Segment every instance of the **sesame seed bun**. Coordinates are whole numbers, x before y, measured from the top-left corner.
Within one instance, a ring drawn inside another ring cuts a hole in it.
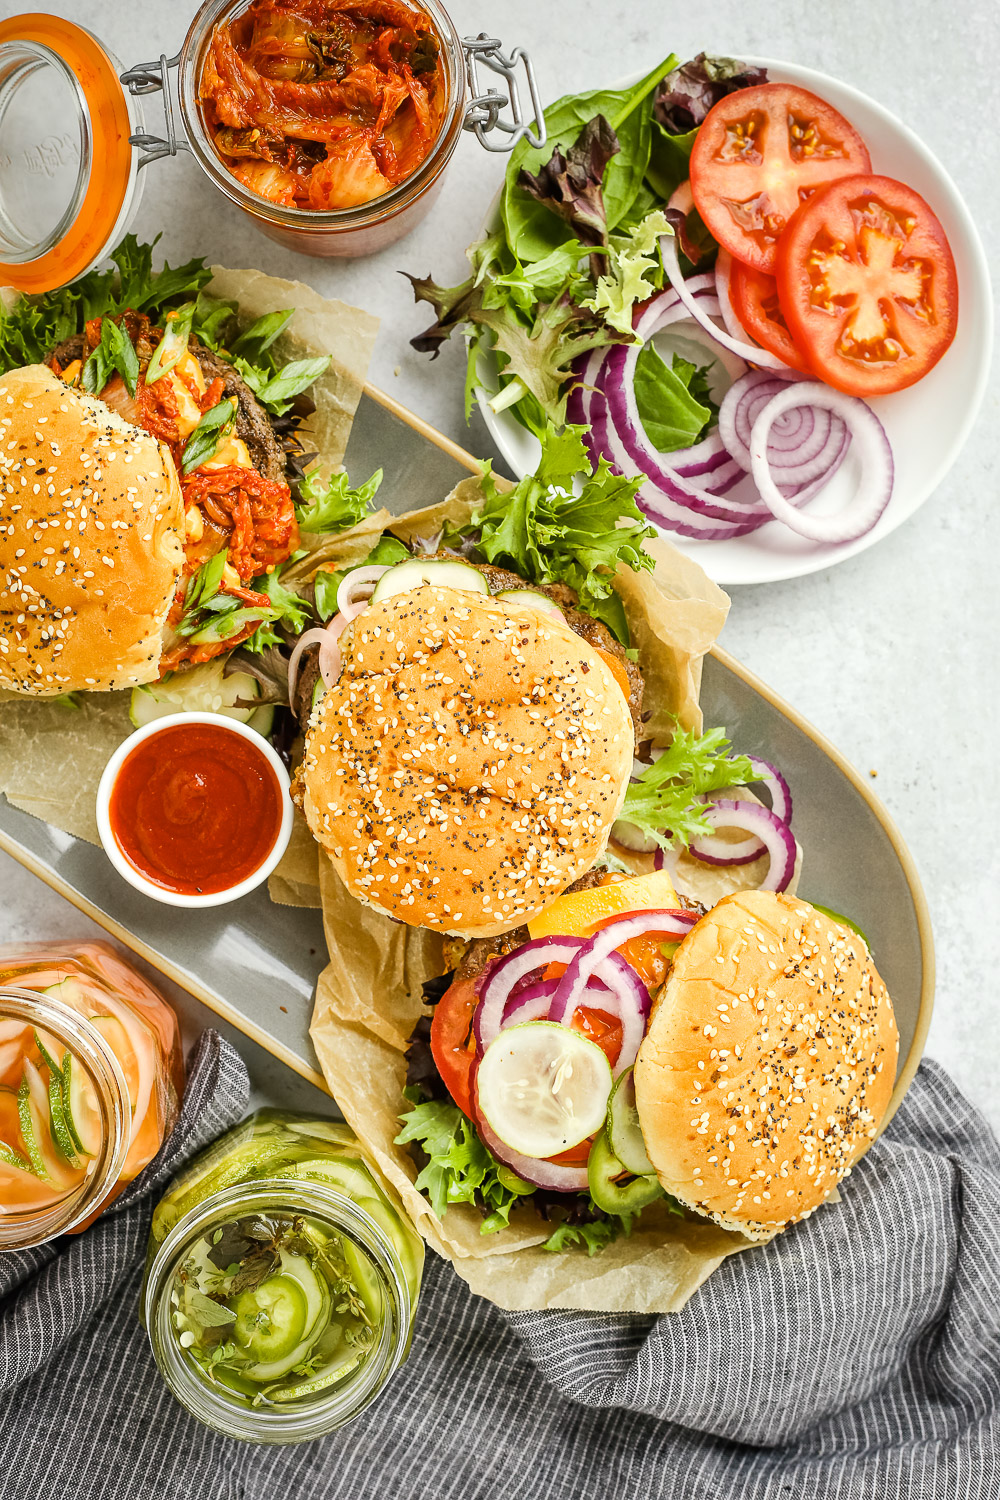
[[[889,997],[862,938],[801,900],[763,891],[746,891],[726,897],[697,923],[678,948],[668,980],[659,995],[634,1070],[637,1106],[648,1153],[666,1192],[725,1227],[761,1241],[815,1209],[874,1141],[894,1087],[899,1038]]]
[[[372,907],[406,923],[471,937],[491,936],[528,921],[550,905],[602,853],[627,788],[635,736],[624,693],[600,654],[559,618],[528,607],[461,590],[426,586],[369,605],[342,634],[343,668],[339,682],[320,699],[311,721],[298,785],[308,823],[352,894]]]
[[[34,696],[55,696],[72,691],[125,688],[157,678],[163,628],[183,566],[183,508],[177,473],[167,448],[96,399],[65,385],[44,365],[17,369],[0,378],[0,688]]]

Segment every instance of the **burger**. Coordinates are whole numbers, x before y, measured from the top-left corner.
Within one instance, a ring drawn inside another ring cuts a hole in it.
[[[532,586],[503,569],[435,556],[405,561],[382,572],[371,599],[338,634],[339,671],[312,711],[296,788],[308,824],[350,892],[366,905],[410,925],[470,937],[490,937],[529,922],[593,865],[604,852],[628,788],[641,713],[642,677],[605,625],[574,607],[568,588]]]
[[[4,523],[0,528],[0,689],[36,698],[173,682],[163,704],[141,694],[133,698],[133,717],[183,707],[231,706],[240,691],[259,692],[251,676],[223,687],[223,667],[237,647],[256,654],[273,645],[287,651],[309,618],[309,603],[280,579],[299,551],[301,529],[334,530],[361,517],[350,503],[331,525],[330,494],[356,498],[340,475],[328,494],[301,445],[298,425],[314,408],[306,392],[330,362],[324,357],[278,365],[273,343],[293,312],[271,312],[241,332],[235,306],[207,296],[202,289],[210,274],[199,261],[153,274],[150,249],[127,239],[116,253],[117,272],[92,274],[66,292],[25,299],[0,314],[0,397],[4,438],[0,466]],[[11,366],[14,353],[34,355],[34,362]],[[192,668],[213,662],[210,682]],[[65,331],[75,308],[80,308],[77,331]]]
[[[183,500],[176,467],[166,446],[91,395],[67,387],[49,368],[38,364],[0,377],[0,477],[4,523],[0,528],[0,688],[31,696],[54,697],[75,691],[126,688],[158,677],[167,622],[185,566]]]
[[[709,1221],[750,1241],[766,1241],[822,1204],[876,1138],[894,1087],[899,1042],[892,1005],[863,937],[852,925],[794,896],[758,889],[733,892],[706,911],[676,895],[666,871],[637,877],[598,873],[504,943],[480,940],[451,953],[458,963],[431,991],[432,1008],[411,1040],[402,1143],[409,1144],[421,1169],[418,1179],[440,1217],[459,1201],[478,1204],[486,1231],[501,1228],[514,1208],[555,1221],[550,1249],[582,1239],[592,1252],[629,1228],[637,1215],[657,1204],[696,1222]]]

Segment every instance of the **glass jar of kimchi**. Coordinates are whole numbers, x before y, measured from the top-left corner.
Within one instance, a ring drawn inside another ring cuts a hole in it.
[[[175,1122],[183,1080],[178,1022],[169,1004],[105,942],[81,942],[0,948],[0,1250],[19,1250],[88,1226],[152,1159]]]
[[[495,38],[463,38],[437,0],[237,0],[208,0],[197,10],[178,54],[124,70],[100,38],[65,18],[33,13],[0,22],[0,282],[28,293],[47,291],[80,276],[110,252],[126,230],[137,205],[143,169],[160,158],[188,151],[217,188],[267,236],[300,253],[326,257],[361,256],[378,250],[407,234],[431,207],[463,129],[474,131],[487,151],[510,151],[522,138],[544,145],[545,126],[529,57],[520,47],[506,57]],[[164,117],[162,136],[146,131],[142,100],[159,93]],[[507,93],[482,85],[481,66],[505,79]],[[522,112],[517,80],[521,65],[531,102],[530,115]]]

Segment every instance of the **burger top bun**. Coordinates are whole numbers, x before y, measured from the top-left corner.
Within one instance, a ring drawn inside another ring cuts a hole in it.
[[[875,1140],[894,1087],[899,1037],[889,997],[861,936],[798,899],[755,889],[726,897],[695,925],[681,943],[634,1065],[636,1103],[649,1157],[665,1190],[689,1207],[754,1240],[763,1240],[816,1208]]]
[[[561,618],[524,605],[462,590],[427,585],[369,604],[340,637],[344,657],[340,680],[322,696],[311,721],[298,786],[308,823],[353,896],[404,923],[472,937],[492,936],[531,920],[588,869],[603,850],[627,789],[635,744],[629,706],[614,675],[597,650],[573,632]]]
[[[167,448],[93,397],[67,386],[44,365],[19,368],[0,378],[0,688],[34,696],[57,696],[71,691],[127,688],[157,678],[163,629],[183,567],[183,506],[176,469]]]

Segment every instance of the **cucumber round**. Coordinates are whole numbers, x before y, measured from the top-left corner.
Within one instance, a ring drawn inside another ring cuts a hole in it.
[[[308,1303],[305,1292],[296,1279],[280,1274],[270,1278],[254,1290],[241,1293],[235,1304],[234,1338],[256,1363],[281,1360],[299,1346],[306,1332]]]
[[[560,618],[564,618],[562,611],[556,602],[544,594],[528,589],[515,589],[498,592],[494,597],[499,600],[523,605]]]
[[[647,1154],[636,1105],[633,1069],[629,1067],[615,1082],[609,1101],[607,1120],[609,1143],[614,1154],[627,1172],[637,1176],[655,1175],[655,1169]]]
[[[297,1287],[304,1304],[301,1316],[301,1325],[294,1343],[291,1336],[298,1325],[299,1316],[290,1290],[282,1287],[281,1298],[288,1297],[287,1304],[264,1309],[265,1316],[274,1331],[267,1336],[274,1341],[274,1352],[260,1356],[243,1370],[246,1376],[260,1383],[270,1382],[281,1378],[305,1358],[318,1338],[330,1314],[330,1295],[325,1285],[305,1257],[293,1255],[282,1249],[280,1253],[281,1269],[278,1275],[267,1280],[252,1293],[244,1294],[258,1299],[268,1295],[267,1289],[277,1281],[289,1281]],[[253,1358],[254,1350],[247,1348]],[[257,1332],[265,1333],[262,1326]]]
[[[250,725],[263,734],[269,733],[274,712],[270,706],[250,707],[237,705],[236,700],[257,700],[261,694],[259,684],[250,674],[240,672],[224,675],[224,658],[216,658],[206,663],[170,673],[162,681],[133,688],[130,705],[130,717],[134,727],[141,728],[158,718],[180,712],[216,713]]]
[[[636,1176],[623,1178],[624,1168],[609,1146],[606,1130],[602,1130],[592,1146],[588,1161],[588,1184],[591,1196],[599,1208],[608,1214],[620,1215],[637,1213],[664,1194],[656,1176]]]
[[[507,1028],[485,1049],[477,1075],[478,1108],[501,1141],[520,1154],[537,1159],[552,1157],[582,1142],[602,1127],[612,1086],[612,1070],[606,1055],[597,1044],[568,1027],[545,1021],[534,1021]]]
[[[424,586],[434,586],[489,594],[488,586],[482,573],[472,565],[459,560],[425,559],[411,558],[390,568],[379,578],[372,596],[372,602],[380,602],[398,594],[407,593]]]

